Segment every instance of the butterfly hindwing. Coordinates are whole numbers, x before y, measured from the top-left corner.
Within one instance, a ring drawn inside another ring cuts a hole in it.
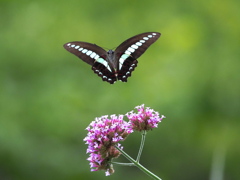
[[[92,65],[92,69],[94,72],[95,73],[102,78],[103,81],[106,81],[110,83],[111,84],[113,84],[116,80],[117,82],[117,77],[115,76],[115,72],[111,71],[102,64],[98,62],[95,62],[93,66]]]
[[[122,81],[123,82],[127,82],[127,78],[131,76],[132,70],[133,72],[136,66],[137,68],[137,65],[138,61],[132,57],[131,56],[127,58],[121,66],[120,64],[121,68],[118,72],[118,80]]]

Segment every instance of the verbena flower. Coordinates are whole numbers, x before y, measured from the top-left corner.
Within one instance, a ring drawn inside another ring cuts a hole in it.
[[[90,162],[91,171],[105,170],[107,176],[112,174],[114,171],[112,163],[113,158],[117,158],[122,154],[132,163],[119,163],[115,162],[115,164],[128,165],[132,165],[136,166],[150,176],[156,179],[161,179],[141,165],[139,163],[140,158],[141,154],[144,144],[146,133],[147,131],[157,127],[159,122],[164,118],[163,114],[160,118],[159,113],[148,107],[144,107],[144,104],[134,108],[138,110],[136,114],[133,110],[125,115],[129,118],[129,123],[123,120],[124,115],[111,115],[109,118],[108,115],[97,118],[87,127],[88,133],[84,140],[88,146],[87,153],[91,154],[87,160]],[[142,140],[138,155],[136,160],[130,157],[127,153],[123,151],[123,146],[118,142],[125,140],[128,135],[133,132],[133,130],[141,131],[145,132],[145,133],[142,133]]]
[[[115,148],[115,144],[116,145],[122,149],[124,148],[117,142],[122,141],[130,134],[134,131],[130,128],[130,124],[123,120],[123,115],[115,116],[117,115],[111,115],[109,119],[107,115],[95,119],[95,121],[91,122],[89,126],[85,129],[89,131],[88,132],[88,133],[84,140],[88,146],[87,153],[90,153],[89,158],[86,160],[90,161],[91,172],[92,171],[104,170],[106,171],[106,175],[111,175],[114,171],[111,161],[113,158],[117,158],[121,153]]]
[[[130,121],[131,126],[133,130],[139,131],[143,131],[143,130],[147,131],[157,127],[159,122],[161,122],[162,119],[166,117],[162,115],[160,118],[159,113],[148,107],[144,107],[144,104],[141,104],[143,105],[137,106],[134,108],[137,109],[138,112],[136,113],[133,111],[128,112],[126,115]]]

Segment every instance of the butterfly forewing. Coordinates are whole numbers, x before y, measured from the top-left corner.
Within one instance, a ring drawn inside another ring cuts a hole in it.
[[[161,34],[157,32],[146,32],[148,33],[143,33],[132,37],[128,39],[122,43],[117,47],[115,52],[115,56],[120,56],[123,54],[131,55],[132,57],[136,59],[142,55],[148,48],[151,44],[152,44],[159,38]]]
[[[75,42],[71,42],[64,44],[64,48],[68,51],[77,56],[81,59],[87,63],[91,65],[93,65],[96,60],[101,57],[106,57],[106,51],[102,48],[94,44],[89,43],[85,42],[77,41],[73,41]]]

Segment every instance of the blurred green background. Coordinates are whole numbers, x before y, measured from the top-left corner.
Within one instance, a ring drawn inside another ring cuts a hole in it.
[[[0,180],[49,180],[110,179],[119,180],[124,178],[141,180],[150,179],[138,169],[134,167],[128,167],[114,166],[115,172],[111,177],[105,177],[105,172],[90,172],[86,151],[87,146],[82,142],[87,133],[85,129],[94,118],[108,114],[124,114],[143,103],[168,117],[161,122],[158,128],[148,133],[141,161],[144,166],[163,179],[174,180],[206,180],[235,180],[240,179],[240,145],[239,140],[240,132],[240,48],[240,1],[236,0],[222,1],[161,0],[135,1],[122,0],[118,1],[106,0],[77,0],[62,1],[48,0],[36,1],[0,0],[0,168]],[[71,41],[88,41],[109,49],[117,47],[120,43],[134,35],[150,31],[162,32],[160,39],[148,49],[144,55],[140,57],[138,66],[126,83],[118,82],[113,85],[104,82],[92,71],[90,66],[68,52],[62,47],[64,43]],[[140,133],[134,133],[123,143],[125,151],[135,158],[137,154],[140,141]],[[128,162],[123,156],[116,161]]]

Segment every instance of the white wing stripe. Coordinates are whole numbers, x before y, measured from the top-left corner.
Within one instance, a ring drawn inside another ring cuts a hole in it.
[[[135,49],[138,49],[138,46],[134,44],[131,46],[131,47]]]

